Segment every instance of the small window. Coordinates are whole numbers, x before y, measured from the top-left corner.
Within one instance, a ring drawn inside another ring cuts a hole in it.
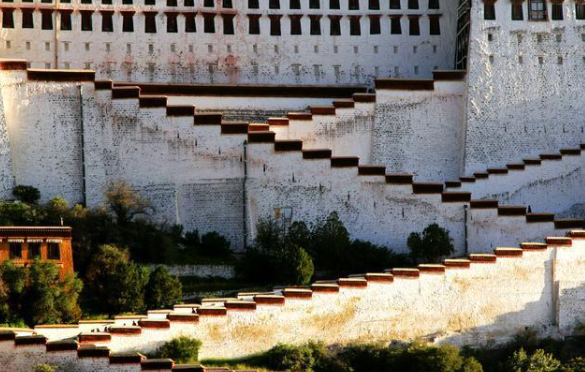
[[[204,0],[204,7],[214,7],[214,0]]]
[[[232,0],[223,0],[222,3],[222,7],[225,8],[233,8],[233,4]]]
[[[60,30],[65,31],[71,31],[72,29],[71,12],[61,12],[60,19]]]
[[[400,0],[390,0],[390,9],[401,9],[401,5]]]
[[[133,4],[133,0],[123,0],[122,3],[124,5],[131,5]]]
[[[291,9],[301,9],[301,7],[300,0],[290,0],[289,7]]]
[[[429,23],[430,31],[430,35],[439,35],[441,34],[440,23],[440,18],[436,16],[432,16],[434,17],[429,17]]]
[[[273,36],[280,36],[281,34],[281,29],[280,16],[270,16],[270,35]]]
[[[349,10],[359,10],[359,0],[349,0],[349,2],[348,6]]]
[[[371,16],[369,17],[370,25],[370,34],[373,35],[377,35],[381,34],[381,30],[380,17],[378,16]]]
[[[167,6],[171,7],[175,7],[178,6],[178,1],[176,0],[167,0]]]
[[[167,18],[167,33],[176,33],[178,32],[177,13],[168,13],[166,14]]]
[[[350,18],[350,35],[354,36],[358,36],[361,35],[361,31],[360,18],[359,16],[353,16],[351,17]]]
[[[419,9],[419,1],[417,0],[408,0],[408,9],[414,10]]]
[[[84,31],[92,31],[92,11],[82,11],[81,14],[81,30]]]
[[[330,35],[333,36],[340,36],[341,34],[341,25],[340,18],[341,17],[338,16],[334,17],[330,17]]]
[[[22,257],[22,243],[18,243],[12,242],[14,243],[9,243],[9,258],[12,259],[21,259]]]
[[[513,1],[511,5],[512,9],[512,20],[523,20],[523,3],[520,1]]]
[[[300,16],[290,16],[290,34],[293,35],[302,35],[301,18]]]
[[[484,0],[484,20],[495,20],[496,18],[495,9],[495,5],[493,1],[494,0]]]
[[[428,9],[440,9],[440,7],[439,0],[429,0],[428,5]]]
[[[552,3],[552,10],[551,19],[554,20],[563,20],[563,4],[561,3]]]
[[[409,33],[411,36],[415,36],[420,35],[420,30],[419,17],[409,17]]]
[[[152,13],[150,12],[148,13],[144,13],[145,19],[145,33],[155,33],[157,32],[156,25],[156,13]]]
[[[557,63],[558,65],[562,65],[563,63],[563,57],[559,56],[557,58]]]
[[[129,13],[125,12],[126,13],[122,13],[123,20],[122,31],[125,32],[134,32],[133,21],[133,13]]]
[[[310,0],[309,4],[309,8],[312,9],[320,9],[320,0]]]
[[[42,244],[34,242],[36,243],[28,243],[28,257],[26,258],[31,259],[40,258],[41,256],[41,245]]]
[[[280,9],[280,1],[278,0],[269,0],[269,9]]]
[[[248,8],[251,9],[259,9],[259,0],[248,0]]]
[[[53,260],[59,260],[61,259],[60,244],[58,243],[48,243],[47,246],[47,258]]]
[[[101,13],[102,19],[102,32],[113,32],[113,13],[111,12],[103,12]]]
[[[204,13],[206,14],[203,14],[204,20],[204,33],[215,33],[215,14],[208,13]]]
[[[185,32],[188,33],[192,33],[196,32],[196,24],[195,13],[184,13],[185,19]]]
[[[100,2],[104,5],[110,5],[112,4],[112,0],[103,0]],[[63,2],[62,0],[61,2]]]
[[[184,6],[187,7],[193,7],[194,5],[194,0],[184,0]]]
[[[321,35],[321,29],[320,20],[320,16],[311,16],[310,19],[310,34],[313,35]]]
[[[329,3],[329,8],[335,10],[341,9],[340,8],[340,1],[338,0],[330,0]]]
[[[260,25],[259,18],[260,20],[260,15],[248,15],[249,30],[249,34],[252,35],[259,35],[260,33]]]
[[[575,5],[575,9],[576,19],[579,20],[584,20],[585,18],[585,3],[583,2],[579,3],[578,1]]]
[[[83,4],[92,4],[92,0],[81,0],[80,2]]]
[[[25,28],[34,28],[34,21],[33,12],[32,10],[28,10],[22,9],[22,27]]]
[[[538,21],[543,21],[547,20],[547,10],[545,0],[528,0],[529,2],[529,20]]]
[[[378,10],[380,9],[380,5],[379,0],[369,0],[368,5],[368,9],[371,10]]]
[[[223,22],[223,34],[226,35],[233,35],[234,33],[234,24],[233,19],[234,21],[234,16],[232,15],[228,15],[224,14],[223,16],[222,14]]]
[[[144,4],[147,5],[156,5],[156,0],[144,0]]]
[[[402,34],[401,21],[401,17],[399,16],[394,16],[396,17],[391,17],[391,34],[395,35],[399,35]]]
[[[42,11],[41,12],[41,26],[42,30],[52,30],[53,28],[53,20],[52,11],[46,10]]]

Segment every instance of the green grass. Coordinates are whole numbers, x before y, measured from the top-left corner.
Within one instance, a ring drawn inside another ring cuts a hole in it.
[[[253,354],[248,356],[237,358],[228,359],[226,358],[212,358],[204,359],[200,361],[201,365],[208,367],[228,367],[235,370],[247,370],[266,371],[270,371],[264,367],[265,363],[264,361],[265,353],[260,353],[258,354]]]

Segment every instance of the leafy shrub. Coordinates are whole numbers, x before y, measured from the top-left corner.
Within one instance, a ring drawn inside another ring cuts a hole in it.
[[[264,363],[267,368],[280,371],[301,372],[326,372],[325,368],[330,368],[331,364],[327,351],[322,343],[309,342],[299,346],[280,344],[274,347],[267,352],[264,357],[265,359]]]
[[[536,350],[532,355],[528,355],[522,348],[514,353],[512,357],[508,360],[507,367],[507,371],[512,372],[556,372],[562,364],[551,354],[547,353],[541,349]]]
[[[163,344],[155,353],[157,358],[168,358],[172,359],[177,363],[192,363],[198,361],[199,351],[202,344],[199,340],[186,336],[179,336]]]
[[[24,203],[31,204],[37,204],[40,199],[40,191],[36,188],[32,186],[18,185],[13,188],[12,193],[17,199]]]
[[[200,253],[205,256],[226,256],[231,254],[230,243],[227,239],[218,233],[214,231],[204,234],[201,238]]]
[[[581,357],[577,357],[570,360],[562,365],[562,367],[558,370],[561,372],[585,372],[585,359]]]
[[[48,364],[38,364],[34,366],[33,372],[57,372],[58,370],[54,367]]]
[[[280,270],[278,271],[281,273],[279,278],[282,283],[289,283],[297,285],[305,285],[309,284],[314,272],[314,267],[312,259],[304,249],[300,247],[291,245],[286,250],[281,253],[281,257],[279,257]]]
[[[421,234],[413,231],[409,236],[407,241],[407,245],[410,251],[411,258],[416,262],[437,262],[441,259],[452,254],[454,251],[453,241],[448,231],[440,227],[438,224],[434,223],[426,227]]]
[[[159,309],[172,307],[176,302],[182,298],[182,286],[180,280],[176,277],[171,276],[165,266],[158,266],[151,274],[146,288],[145,297],[146,306],[150,309]]]

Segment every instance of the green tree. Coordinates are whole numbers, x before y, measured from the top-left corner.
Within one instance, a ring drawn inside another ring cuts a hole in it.
[[[179,336],[163,344],[155,353],[157,358],[168,358],[172,359],[177,363],[193,363],[198,361],[199,350],[202,344],[199,340],[186,336]]]
[[[256,226],[256,236],[254,242],[254,247],[260,251],[266,253],[273,253],[281,249],[282,243],[282,228],[276,219],[263,219],[259,220]]]
[[[205,234],[201,237],[200,252],[202,255],[209,256],[226,256],[231,254],[230,243],[227,239],[218,233],[214,231]]]
[[[40,199],[40,191],[36,188],[32,186],[18,185],[13,188],[12,193],[16,198],[24,203],[31,204],[37,204]]]
[[[326,219],[318,221],[312,231],[312,246],[308,249],[315,262],[316,266],[324,269],[337,270],[343,269],[344,263],[348,261],[347,257],[351,241],[348,231],[336,212],[332,212]]]
[[[445,257],[451,255],[454,251],[453,241],[448,231],[440,227],[438,224],[434,223],[426,227],[421,234],[413,231],[408,238],[407,245],[410,251],[411,258],[416,262],[425,262],[429,263],[436,262]]]
[[[96,305],[110,314],[115,314],[123,312],[135,312],[144,310],[144,291],[149,279],[149,270],[130,261],[128,252],[111,245],[102,245],[87,269],[87,281],[89,293],[96,301]]]
[[[304,249],[295,245],[289,245],[277,256],[281,266],[280,275],[280,281],[287,284],[300,285],[305,285],[309,284],[314,272],[314,267],[312,259]]]
[[[28,275],[27,284],[23,295],[22,314],[26,323],[32,325],[47,323],[57,323],[78,321],[81,315],[81,310],[78,303],[78,298],[83,286],[82,282],[78,279],[71,275],[61,280],[59,277],[59,268],[54,264],[37,260],[30,266]]]
[[[105,191],[105,202],[107,207],[115,217],[118,224],[125,226],[137,216],[140,215],[147,215],[152,209],[150,203],[135,192],[131,188],[128,184],[122,181],[111,181],[108,185]]]
[[[182,298],[182,286],[179,279],[170,275],[166,267],[162,266],[158,266],[151,274],[146,288],[145,299],[147,307],[153,309],[169,308]]]
[[[508,361],[506,368],[506,372],[556,372],[562,364],[550,354],[541,349],[537,349],[532,355],[528,355],[522,348],[513,354]]]

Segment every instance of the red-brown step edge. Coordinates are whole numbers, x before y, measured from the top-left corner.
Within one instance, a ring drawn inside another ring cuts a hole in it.
[[[358,174],[364,176],[385,176],[386,168],[385,166],[379,165],[362,165],[358,167]]]
[[[280,151],[284,152],[291,151],[302,151],[303,144],[303,140],[275,140],[275,151]]]
[[[193,115],[194,121],[194,125],[219,125],[221,124],[223,119],[223,115],[219,113],[196,113]]]

